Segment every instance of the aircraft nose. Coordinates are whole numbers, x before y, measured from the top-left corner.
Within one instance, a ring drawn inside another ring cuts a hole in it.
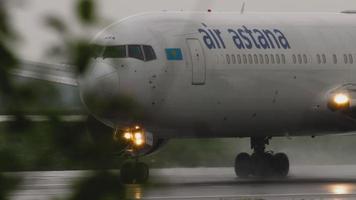
[[[89,111],[93,112],[93,114],[97,113],[100,111],[105,110],[104,108],[108,107],[108,100],[113,99],[118,96],[119,91],[120,87],[119,85],[120,81],[119,73],[115,68],[108,64],[104,62],[100,61],[93,61],[84,74],[80,77],[80,89],[81,97],[83,101],[87,107]]]

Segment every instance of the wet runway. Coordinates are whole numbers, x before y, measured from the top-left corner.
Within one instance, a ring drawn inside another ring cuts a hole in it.
[[[356,199],[356,165],[340,166],[300,166],[292,168],[290,176],[285,179],[240,179],[236,178],[232,168],[200,168],[188,169],[184,168],[170,169],[156,169],[151,171],[151,179],[149,184],[144,187],[137,185],[133,185],[127,186],[126,196],[131,199],[164,200],[164,199],[175,200],[187,200],[191,199],[198,200],[208,199],[227,200],[270,200],[274,199],[279,200],[310,200],[314,199],[337,200],[343,200]],[[53,199],[65,198],[70,194],[73,181],[85,176],[91,172],[81,171],[59,171],[55,172],[34,172],[10,173],[11,176],[18,176],[23,177],[23,182],[19,190],[11,194],[10,199],[18,200]]]

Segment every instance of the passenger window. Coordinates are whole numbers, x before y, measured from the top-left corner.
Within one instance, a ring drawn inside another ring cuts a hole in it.
[[[227,64],[230,64],[230,56],[228,55],[226,55]]]
[[[261,54],[259,54],[260,64],[264,64],[264,62],[263,55]]]
[[[236,64],[236,59],[235,55],[230,56],[232,57],[232,63],[235,64]]]
[[[317,54],[317,60],[318,64],[321,64],[321,58],[319,54]]]
[[[258,57],[255,53],[254,55],[254,63],[257,64],[258,64]]]
[[[282,59],[282,63],[285,64],[286,64],[286,59],[284,54],[281,55]]]
[[[303,58],[304,64],[307,64],[308,60],[306,55],[304,53]]]
[[[100,45],[94,44],[90,46],[91,50],[91,56],[94,58],[102,57],[103,53],[103,52],[105,49],[105,47]]]
[[[249,64],[253,64],[252,55],[250,53],[248,56]]]
[[[151,47],[153,46],[144,45],[143,48],[145,56],[145,60],[148,61],[154,60],[157,59],[156,55],[153,48]]]
[[[246,64],[247,64],[247,58],[245,54],[243,56],[243,63]]]
[[[324,53],[322,56],[322,60],[325,65],[326,63],[326,55]]]
[[[277,53],[276,58],[276,63],[279,64],[280,64],[280,57]]]
[[[241,56],[239,55],[237,55],[237,59],[239,65],[240,64],[242,63]]]
[[[105,59],[106,58],[125,58],[126,56],[126,47],[123,45],[119,45],[121,46],[107,46],[105,49],[102,57]]]
[[[302,64],[302,57],[299,53],[298,55],[298,63],[301,64]]]
[[[144,58],[142,50],[140,45],[129,45],[128,48],[129,57],[134,58],[141,60],[144,60]]]
[[[274,54],[273,56],[273,54],[269,55],[271,56],[271,60],[270,58],[271,61],[271,64],[275,64]]]
[[[296,60],[296,55],[293,54],[292,59],[293,57],[293,62],[295,65],[297,61]]]
[[[265,58],[266,64],[269,64],[269,59],[268,55],[265,55]]]
[[[348,63],[348,59],[346,54],[344,54],[344,61],[346,65]]]
[[[352,54],[349,54],[349,60],[350,64],[353,64],[353,58]]]
[[[333,55],[333,60],[334,64],[337,64],[337,57],[334,53]]]

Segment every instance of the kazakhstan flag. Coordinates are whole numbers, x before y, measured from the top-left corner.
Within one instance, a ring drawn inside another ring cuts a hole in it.
[[[183,60],[183,57],[182,52],[180,48],[167,48],[166,51],[167,60],[175,61],[182,60]]]

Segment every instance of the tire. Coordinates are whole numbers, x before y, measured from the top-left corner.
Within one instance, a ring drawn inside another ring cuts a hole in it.
[[[145,163],[139,162],[140,163],[136,163],[136,182],[142,184],[142,183],[146,183],[149,177],[149,168]]]
[[[247,178],[251,173],[251,158],[249,154],[245,153],[241,153],[236,157],[235,162],[235,173],[237,177],[242,178]]]
[[[267,177],[271,175],[272,173],[272,165],[273,155],[269,153],[264,153],[258,154],[254,153],[251,157],[252,169],[253,169],[252,174],[257,177]]]
[[[135,163],[133,162],[126,162],[121,166],[120,171],[120,176],[122,183],[127,184],[133,184],[135,181]]]
[[[275,175],[281,177],[286,177],[288,175],[289,171],[289,166],[290,168],[289,161],[289,160],[286,154],[282,153],[278,153],[273,156],[273,167]]]
[[[148,166],[144,163],[140,162],[126,162],[121,166],[120,175],[122,183],[127,184],[141,184],[146,183],[149,177],[149,170]]]

